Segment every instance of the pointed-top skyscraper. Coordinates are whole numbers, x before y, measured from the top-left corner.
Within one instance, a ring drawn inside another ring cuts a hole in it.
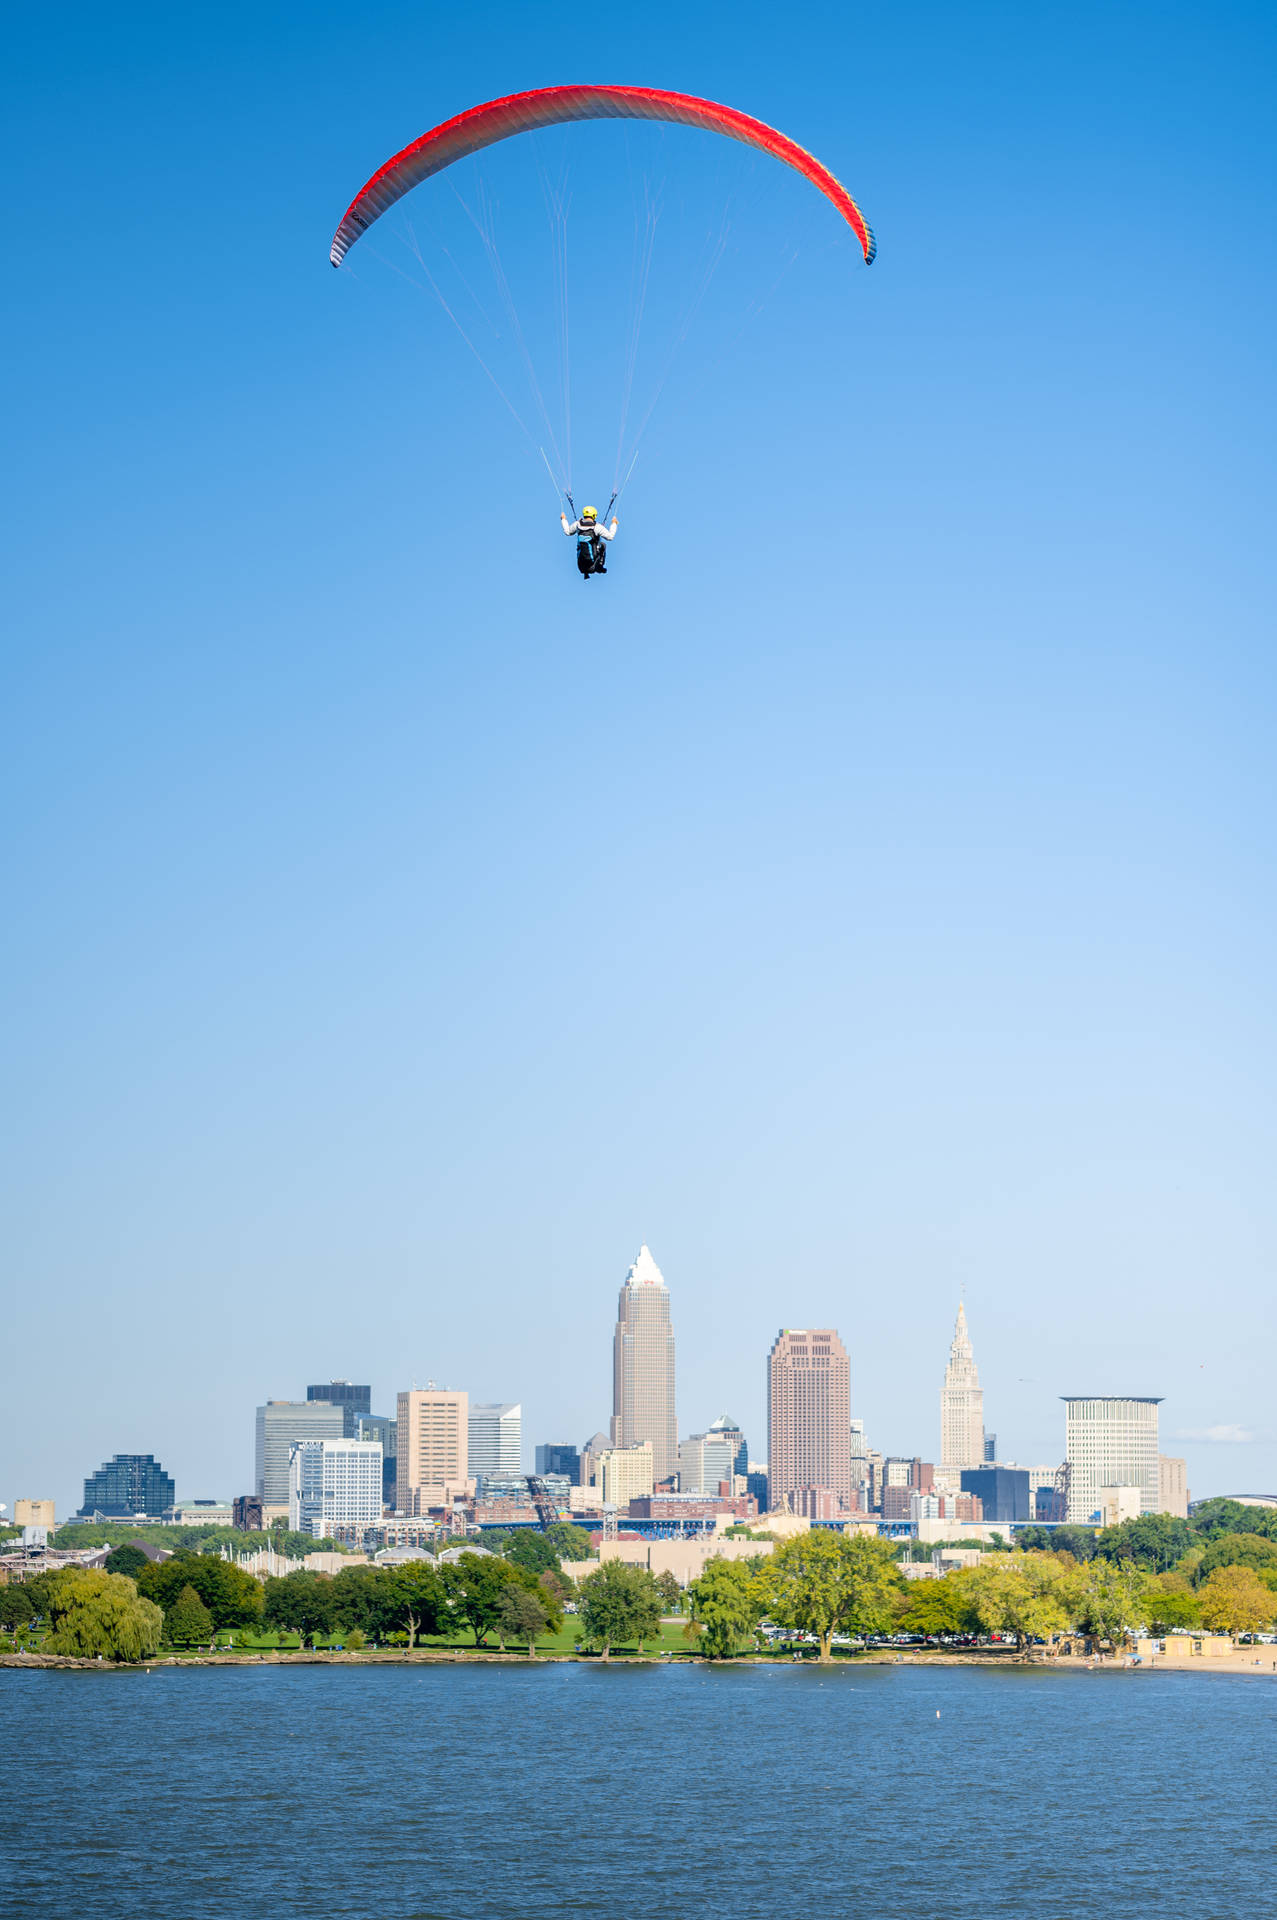
[[[964,1304],[960,1302],[941,1397],[941,1467],[955,1472],[984,1464],[983,1396],[966,1320]]]
[[[614,1342],[614,1391],[612,1444],[628,1448],[650,1441],[653,1451],[653,1474],[657,1483],[678,1471],[678,1444],[675,1405],[675,1343],[670,1323],[669,1292],[647,1245],[643,1245],[620,1291]]]

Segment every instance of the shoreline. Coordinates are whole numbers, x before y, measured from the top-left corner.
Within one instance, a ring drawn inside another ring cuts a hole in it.
[[[607,1663],[599,1656],[562,1651],[539,1654],[530,1660],[526,1653],[482,1648],[397,1648],[358,1651],[298,1650],[158,1655],[144,1661],[115,1663],[96,1658],[28,1653],[0,1653],[0,1670],[134,1673],[192,1668],[255,1668],[290,1665],[331,1667],[499,1664],[526,1668],[568,1664],[585,1666],[690,1664],[779,1667],[819,1667],[814,1658],[797,1662],[765,1656],[741,1655],[729,1661],[711,1662],[696,1653],[679,1653],[670,1660],[659,1654],[617,1653]],[[1143,1658],[1138,1665],[1108,1656],[989,1653],[877,1653],[838,1658],[827,1665],[839,1669],[875,1666],[953,1669],[957,1667],[1026,1668],[1117,1673],[1133,1676],[1157,1672],[1238,1675],[1277,1680],[1277,1659],[1267,1653],[1259,1658],[1240,1648],[1228,1657]]]

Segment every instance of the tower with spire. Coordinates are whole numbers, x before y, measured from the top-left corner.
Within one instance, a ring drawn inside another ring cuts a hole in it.
[[[984,1464],[983,1396],[967,1324],[964,1304],[960,1301],[941,1397],[941,1467],[955,1473]]]
[[[653,1476],[657,1483],[678,1471],[679,1463],[675,1395],[675,1343],[670,1321],[669,1291],[648,1248],[644,1243],[620,1291],[614,1341],[614,1385],[611,1436],[614,1446],[629,1447],[651,1442],[653,1453]]]

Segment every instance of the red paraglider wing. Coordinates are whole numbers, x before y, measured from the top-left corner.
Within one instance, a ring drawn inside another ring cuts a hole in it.
[[[736,109],[684,94],[637,87],[568,85],[512,95],[472,108],[426,133],[383,165],[355,197],[334,238],[330,259],[337,268],[352,244],[382,214],[414,186],[460,159],[515,134],[565,122],[609,118],[640,118],[692,126],[717,132],[770,153],[809,179],[834,205],[856,233],[867,264],[874,260],[877,242],[855,202],[829,170],[788,137]]]

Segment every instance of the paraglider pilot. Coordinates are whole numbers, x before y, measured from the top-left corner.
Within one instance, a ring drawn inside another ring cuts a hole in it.
[[[559,515],[565,536],[577,538],[577,566],[583,578],[587,578],[593,573],[606,574],[606,552],[603,542],[610,542],[615,536],[618,524],[617,517],[613,517],[610,527],[598,521],[597,510],[591,506],[586,506],[578,519],[570,523],[565,514]]]

